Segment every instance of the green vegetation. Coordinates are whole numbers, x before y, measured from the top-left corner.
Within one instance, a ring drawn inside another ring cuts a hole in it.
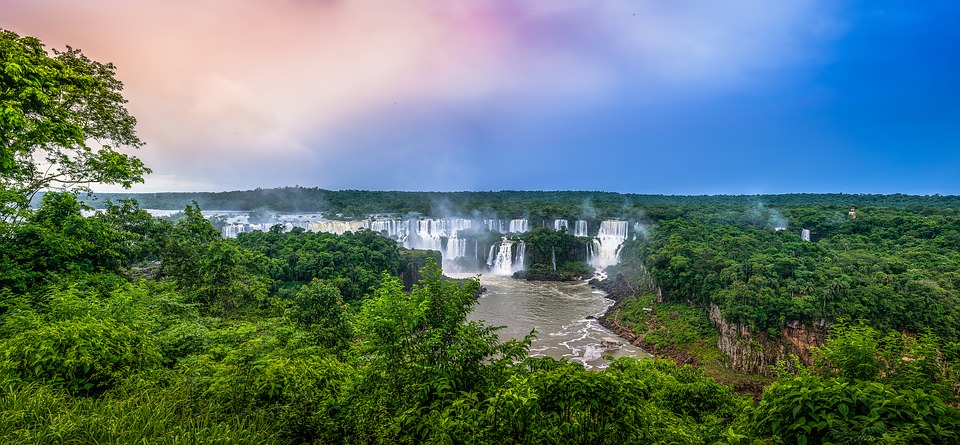
[[[90,60],[78,50],[72,48],[48,54],[41,42],[33,37],[22,37],[11,31],[0,29],[0,136],[0,221],[13,222],[20,221],[34,196],[41,190],[87,190],[88,185],[94,183],[120,184],[128,188],[134,183],[143,181],[143,175],[150,172],[138,158],[117,151],[121,146],[138,147],[143,145],[134,132],[135,120],[124,107],[126,101],[121,94],[123,86],[114,76],[115,66]]]
[[[226,241],[202,215],[198,203],[189,204],[175,221],[155,219],[129,199],[106,203],[106,210],[86,218],[75,193],[46,193],[35,211],[25,206],[40,183],[23,182],[36,167],[29,153],[77,150],[103,157],[57,158],[67,170],[82,166],[93,175],[73,179],[129,184],[145,172],[138,160],[82,147],[88,136],[138,145],[110,66],[92,62],[73,51],[47,59],[39,42],[4,31],[0,39],[3,62],[3,217],[0,221],[0,435],[5,443],[444,443],[489,444],[512,443],[957,443],[960,430],[959,394],[957,328],[958,213],[942,206],[955,198],[935,197],[926,208],[868,207],[852,221],[832,206],[784,206],[792,227],[808,227],[817,234],[815,243],[801,242],[796,233],[772,231],[769,212],[724,200],[694,199],[632,208],[658,224],[649,241],[628,246],[624,266],[613,272],[657,308],[656,313],[636,312],[636,302],[622,305],[623,319],[650,326],[650,344],[699,347],[710,334],[701,311],[714,304],[729,319],[774,337],[785,320],[865,319],[834,324],[828,341],[813,350],[810,365],[790,364],[757,404],[710,378],[704,369],[661,360],[619,359],[597,373],[565,361],[526,357],[529,340],[500,342],[496,328],[466,320],[479,290],[478,280],[444,280],[432,253],[401,251],[393,242],[368,232],[333,235],[273,230]],[[496,212],[509,213],[534,199],[543,215],[580,211],[585,195],[607,211],[624,206],[623,194],[497,192],[476,197],[503,199]],[[567,235],[541,229],[528,238],[539,265],[547,255],[577,255]],[[339,206],[365,212],[363,192],[347,192]],[[382,199],[429,201],[437,196],[383,192]],[[76,86],[72,75],[90,69],[95,73]],[[655,304],[648,293],[659,286],[666,301]],[[91,121],[63,119],[75,110]]]
[[[545,227],[537,227],[519,237],[526,242],[527,261],[528,267],[525,271],[516,272],[515,276],[531,280],[552,281],[562,281],[589,277],[593,275],[593,270],[584,260],[587,256],[587,246],[590,240],[576,237],[563,230],[558,231]]]

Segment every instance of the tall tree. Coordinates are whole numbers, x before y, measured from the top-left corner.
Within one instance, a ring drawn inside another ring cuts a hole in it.
[[[0,204],[0,221],[17,221],[23,216],[35,194],[41,190],[88,191],[91,184],[119,184],[126,188],[137,182],[143,182],[143,175],[151,172],[138,158],[118,151],[122,147],[137,148],[144,145],[135,132],[136,119],[125,108],[126,101],[121,94],[123,84],[115,78],[115,65],[91,60],[79,50],[67,46],[66,51],[53,50],[51,55],[37,38],[22,37],[11,31],[0,29]]]

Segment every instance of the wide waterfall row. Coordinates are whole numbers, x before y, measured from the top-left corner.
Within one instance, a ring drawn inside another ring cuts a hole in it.
[[[272,227],[278,223],[264,223],[260,224],[254,223],[247,223],[245,224],[229,224],[223,227],[222,233],[225,238],[236,238],[239,233],[247,233],[257,231],[267,231]],[[298,224],[287,222],[285,223],[280,223],[282,225],[285,232],[289,231],[296,227],[308,228],[306,224]]]
[[[530,221],[526,219],[502,219],[474,220],[466,218],[371,218],[373,219],[342,221],[324,220],[280,222],[286,232],[298,226],[308,231],[340,234],[365,230],[370,230],[395,240],[405,248],[440,251],[445,270],[490,272],[496,274],[508,274],[525,269],[525,244],[515,236],[531,231]],[[603,269],[618,262],[621,247],[628,237],[628,221],[601,221],[595,237],[587,244],[588,263],[598,269]],[[222,229],[223,237],[234,238],[240,233],[256,231],[266,231],[278,223],[259,224],[227,224]],[[554,230],[573,230],[573,235],[580,237],[589,237],[589,223],[584,220],[571,221],[558,219],[552,221]],[[633,236],[646,233],[644,227],[636,222]],[[551,221],[547,220],[537,223],[548,228]],[[496,232],[501,239],[490,238],[492,232]]]

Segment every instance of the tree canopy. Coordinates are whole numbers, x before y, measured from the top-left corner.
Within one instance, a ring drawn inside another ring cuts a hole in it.
[[[134,183],[143,181],[143,175],[151,172],[138,158],[118,151],[122,147],[139,147],[143,144],[135,132],[136,119],[125,108],[126,101],[121,94],[124,85],[115,78],[115,65],[91,60],[78,49],[67,46],[65,51],[53,50],[51,55],[37,38],[22,37],[11,31],[0,29],[0,182],[0,219],[7,221],[20,219],[36,192],[47,189],[76,192],[86,190],[92,183],[119,184],[128,188]]]

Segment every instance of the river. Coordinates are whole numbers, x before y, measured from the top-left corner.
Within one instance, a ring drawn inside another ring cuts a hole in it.
[[[530,356],[548,356],[558,359],[566,357],[570,361],[582,363],[586,369],[604,369],[610,361],[604,356],[615,357],[628,356],[635,357],[650,356],[646,352],[623,341],[623,348],[605,351],[600,344],[602,337],[619,338],[588,316],[599,317],[613,302],[601,291],[592,288],[586,281],[574,282],[544,282],[520,280],[505,276],[482,275],[480,284],[488,290],[480,296],[478,303],[467,317],[472,320],[482,321],[491,326],[506,326],[498,333],[502,339],[523,337],[535,328],[537,337],[531,345]],[[476,274],[446,274],[455,278],[471,278]]]

